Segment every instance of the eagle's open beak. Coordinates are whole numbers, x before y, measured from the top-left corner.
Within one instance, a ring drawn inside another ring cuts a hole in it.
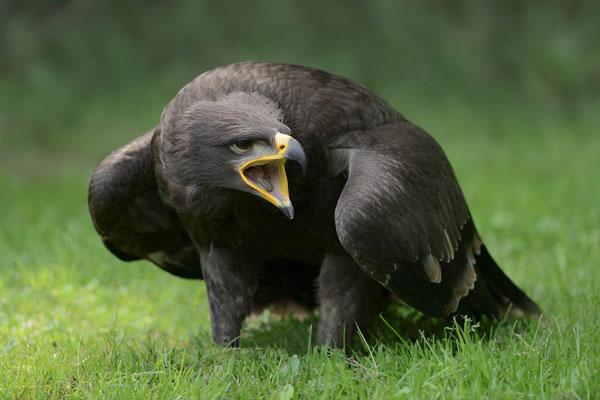
[[[265,199],[280,209],[289,219],[293,219],[294,215],[294,210],[289,197],[287,176],[285,170],[285,162],[289,159],[294,160],[300,163],[304,172],[306,171],[306,156],[300,143],[289,135],[277,133],[275,137],[275,147],[277,152],[275,154],[267,155],[261,157],[247,162],[239,168],[239,172],[244,182],[254,189]]]

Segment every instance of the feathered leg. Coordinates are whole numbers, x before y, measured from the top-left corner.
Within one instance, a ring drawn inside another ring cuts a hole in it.
[[[211,324],[213,339],[219,345],[231,345],[235,347],[239,347],[239,337],[243,321],[251,312],[254,294],[258,285],[257,275],[261,264],[247,257],[227,248],[216,248],[211,245],[210,249],[200,251],[202,270],[206,284],[211,317]]]
[[[381,294],[381,286],[362,271],[350,257],[330,254],[325,257],[322,264],[320,275],[318,279],[319,286],[320,320],[317,338],[317,344],[322,345],[326,344],[335,347],[341,347],[350,340],[358,325],[363,332],[370,327],[374,317],[380,310],[383,304]]]

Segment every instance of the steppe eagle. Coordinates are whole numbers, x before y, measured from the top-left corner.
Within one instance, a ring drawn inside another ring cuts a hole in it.
[[[210,308],[213,339],[221,345],[238,345],[241,324],[254,308],[289,299],[311,307],[318,303],[321,315],[316,343],[340,347],[359,326],[365,330],[387,301],[394,296],[431,317],[448,317],[456,314],[501,316],[508,310],[538,315],[539,307],[500,270],[481,240],[451,166],[437,141],[364,87],[345,78],[310,67],[260,62],[247,62],[210,69],[182,88],[164,109],[157,127],[107,156],[93,174],[89,188],[89,208],[95,227],[107,248],[123,261],[147,259],[175,276],[205,279]]]

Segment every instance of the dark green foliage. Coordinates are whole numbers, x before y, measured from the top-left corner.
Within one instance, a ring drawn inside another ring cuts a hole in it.
[[[349,8],[343,1],[266,1],[230,3],[184,0],[175,2],[75,1],[11,1],[0,2],[0,319],[0,398],[265,398],[573,398],[597,398],[600,391],[600,312],[600,177],[598,173],[600,88],[600,2],[431,2],[363,1]],[[495,327],[445,329],[442,323],[401,307],[388,309],[365,345],[358,337],[348,353],[329,356],[308,346],[315,341],[316,316],[302,322],[263,315],[246,326],[240,351],[224,350],[211,344],[206,296],[203,283],[176,278],[146,263],[122,263],[110,254],[97,239],[86,208],[86,188],[91,171],[105,154],[155,125],[163,107],[182,85],[207,68],[250,58],[314,65],[364,83],[439,140],[448,155],[488,247],[509,276],[540,303],[548,321],[506,321]]]
[[[550,117],[579,118],[594,113],[600,105],[600,6],[598,2],[480,2],[472,0],[447,3],[424,2],[368,1],[345,2],[341,1],[271,2],[216,2],[185,0],[176,2],[144,1],[59,1],[7,2],[0,9],[0,156],[14,158],[6,148],[17,145],[19,150],[48,153],[66,149],[81,159],[97,158],[156,124],[161,109],[182,85],[210,67],[245,60],[262,60],[307,64],[349,77],[368,86],[415,122],[430,123],[432,113],[444,110],[455,115],[457,109],[476,107],[478,116],[489,122],[492,135],[504,134],[500,121],[519,112],[533,121]]]

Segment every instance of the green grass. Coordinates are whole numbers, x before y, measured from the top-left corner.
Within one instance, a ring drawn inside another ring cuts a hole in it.
[[[600,3],[592,1],[529,3],[463,1],[456,4],[358,1],[352,8],[341,1],[215,3],[191,0],[172,3],[107,1],[36,1],[0,4],[0,206],[0,398],[382,398],[600,398],[600,186],[599,161],[600,58],[598,48]],[[513,320],[456,328],[400,306],[389,307],[364,343],[359,336],[345,352],[328,355],[312,347],[318,319],[316,315],[302,322],[264,314],[245,325],[241,350],[221,349],[211,344],[207,301],[203,282],[178,279],[147,263],[122,263],[104,249],[91,224],[86,207],[87,179],[103,155],[155,125],[165,103],[187,82],[209,67],[251,59],[299,63],[319,67],[365,84],[439,139],[450,158],[484,240],[503,269],[543,307],[546,321]]]
[[[466,126],[467,118],[447,116],[421,123],[439,138],[453,164],[483,238],[504,270],[540,304],[546,315],[546,321],[513,320],[454,328],[397,305],[387,309],[365,342],[358,336],[345,353],[326,354],[313,346],[317,320],[315,315],[302,322],[290,318],[281,320],[267,313],[245,324],[241,350],[223,349],[211,344],[207,299],[203,282],[178,279],[146,263],[122,263],[101,246],[87,213],[86,189],[93,162],[87,161],[46,174],[39,164],[32,168],[38,174],[4,171],[0,178],[0,398],[270,398],[279,399],[302,398],[597,398],[600,394],[600,187],[597,158],[600,151],[600,140],[590,129],[571,122],[556,124],[550,119],[538,124],[496,121]],[[497,122],[510,133],[501,137],[484,133]]]

